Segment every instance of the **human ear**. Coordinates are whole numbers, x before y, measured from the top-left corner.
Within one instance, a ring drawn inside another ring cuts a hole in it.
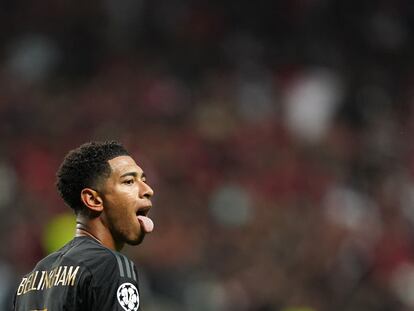
[[[84,205],[89,209],[96,212],[102,212],[103,210],[103,203],[102,199],[98,193],[98,192],[90,188],[83,188],[81,192],[81,199]]]

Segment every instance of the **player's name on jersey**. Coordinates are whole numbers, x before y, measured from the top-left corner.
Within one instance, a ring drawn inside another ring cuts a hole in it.
[[[40,271],[36,270],[31,273],[26,277],[23,278],[17,290],[17,296],[21,295],[31,291],[42,290],[48,289],[55,286],[74,286],[77,275],[79,270],[79,266],[59,266],[49,271]]]

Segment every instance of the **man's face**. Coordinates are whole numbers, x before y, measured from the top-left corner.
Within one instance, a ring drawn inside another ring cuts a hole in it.
[[[153,191],[150,186],[146,184],[145,175],[142,170],[130,156],[118,156],[108,161],[112,171],[110,177],[104,181],[102,189],[102,196],[104,208],[104,213],[103,218],[111,233],[116,243],[136,245],[142,241],[146,233],[152,231],[152,221],[146,216],[152,205],[150,199],[153,195]]]

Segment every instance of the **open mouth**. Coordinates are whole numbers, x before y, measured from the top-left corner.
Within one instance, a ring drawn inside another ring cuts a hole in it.
[[[151,210],[151,206],[144,206],[146,207],[141,207],[141,208],[137,210],[136,215],[137,216],[147,216],[147,213],[148,215],[150,208]]]

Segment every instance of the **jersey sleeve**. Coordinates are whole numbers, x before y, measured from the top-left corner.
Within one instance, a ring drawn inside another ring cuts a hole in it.
[[[140,310],[140,299],[138,282],[136,270],[133,262],[123,255],[116,252],[107,252],[102,256],[98,256],[97,261],[91,269],[92,276],[89,291],[89,299],[88,297],[89,310],[96,311],[108,310],[121,311],[135,311]]]

